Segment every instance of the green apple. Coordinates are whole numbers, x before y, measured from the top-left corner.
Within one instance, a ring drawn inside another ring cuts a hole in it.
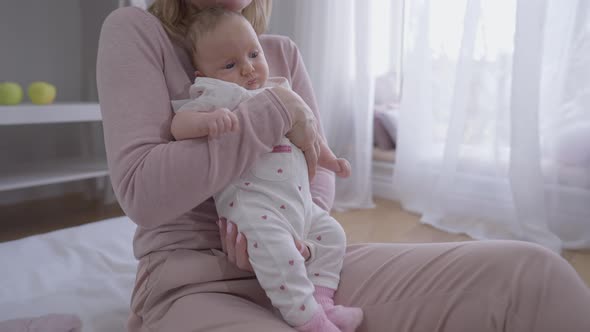
[[[31,83],[28,87],[28,95],[31,101],[35,104],[41,105],[50,104],[53,102],[56,96],[56,87],[50,83],[39,81]]]
[[[18,83],[10,82],[4,82],[0,84],[0,105],[14,105],[18,104],[22,101],[23,95],[23,90]]]

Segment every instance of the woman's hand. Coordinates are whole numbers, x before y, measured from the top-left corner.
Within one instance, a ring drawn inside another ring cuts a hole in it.
[[[288,89],[281,87],[271,88],[281,100],[290,114],[292,121],[292,126],[286,137],[296,146],[302,150],[305,156],[308,168],[308,172],[310,181],[315,175],[320,149],[320,138],[315,118],[312,111],[299,95]]]
[[[239,233],[236,225],[222,218],[217,223],[219,228],[223,252],[227,254],[228,260],[237,266],[239,269],[247,271],[254,272],[249,261],[249,256],[247,250],[247,240],[243,234],[244,233]],[[310,258],[310,252],[308,247],[303,242],[296,240],[294,240],[296,247],[306,261]]]

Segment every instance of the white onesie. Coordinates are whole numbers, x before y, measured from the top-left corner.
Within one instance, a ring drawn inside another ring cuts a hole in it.
[[[260,283],[267,295],[286,321],[293,326],[301,325],[310,320],[318,305],[313,296],[314,285],[337,289],[346,243],[344,231],[336,220],[312,201],[306,163],[303,153],[285,137],[271,151],[262,155],[245,175],[233,182],[214,196],[218,215],[234,223],[247,239],[250,261]],[[190,89],[191,100],[179,108],[177,112],[190,111],[208,111],[223,107],[233,110],[243,101],[268,88],[279,85],[289,88],[286,78],[270,78],[264,89],[248,90],[236,84],[215,79],[198,77]],[[294,245],[293,238],[305,241],[312,251],[310,260],[306,263]],[[176,109],[182,101],[172,102]]]

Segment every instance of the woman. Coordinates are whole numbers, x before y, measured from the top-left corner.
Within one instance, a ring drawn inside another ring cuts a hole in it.
[[[172,114],[170,100],[187,99],[193,72],[184,33],[194,13],[217,4],[244,14],[259,33],[263,32],[268,18],[268,0],[156,0],[149,13],[133,7],[115,10],[104,22],[98,54],[97,76],[107,153],[113,186],[119,201],[126,213],[138,226],[134,242],[134,252],[139,261],[136,283],[132,297],[128,331],[294,331],[270,310],[271,304],[250,271],[245,240],[231,223],[218,222],[211,196],[251,167],[254,161],[285,135],[304,151],[310,174],[316,174],[311,186],[314,202],[328,211],[332,205],[334,190],[333,174],[316,166],[318,135],[318,110],[307,73],[295,45],[287,37],[261,36],[260,40],[269,64],[270,75],[287,77],[297,95],[284,90],[268,90],[243,103],[234,111],[240,122],[240,133],[212,140],[198,139],[174,141],[170,133]],[[590,296],[586,287],[567,262],[547,250],[532,244],[504,241],[436,244],[372,244],[348,246],[339,288],[335,296],[335,304],[362,307],[366,317],[358,331],[590,331]],[[304,258],[309,259],[309,248],[298,242]]]

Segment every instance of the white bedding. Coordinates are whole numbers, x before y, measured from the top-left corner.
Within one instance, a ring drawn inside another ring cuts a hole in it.
[[[132,241],[135,225],[125,216],[8,242],[0,243],[0,321],[8,319],[43,315],[49,313],[70,313],[78,315],[82,321],[84,332],[103,331],[115,332],[124,331],[129,308],[130,295],[132,290],[137,264],[132,252]]]

